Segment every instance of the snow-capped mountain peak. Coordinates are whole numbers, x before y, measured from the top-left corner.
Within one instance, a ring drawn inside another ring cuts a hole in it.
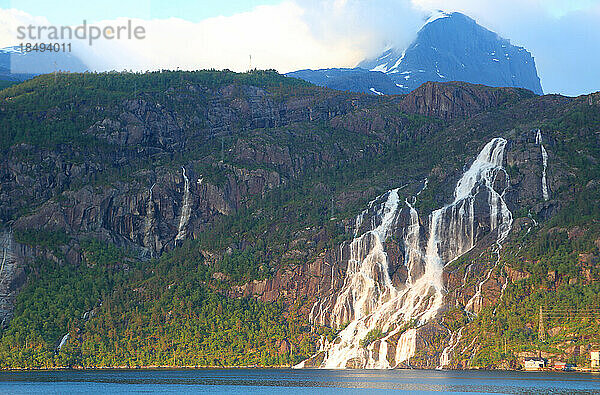
[[[471,18],[458,12],[448,13],[440,11],[430,16],[419,31],[415,40],[406,48],[387,47],[377,58],[363,60],[351,73],[342,73],[342,69],[331,69],[336,71],[336,78],[323,78],[322,74],[327,73],[329,69],[317,70],[304,70],[288,74],[320,85],[337,89],[376,94],[373,90],[386,94],[408,93],[428,81],[462,81],[493,86],[526,88],[538,94],[543,94],[533,57],[526,49],[510,44],[510,41],[479,25]]]
[[[435,21],[439,19],[446,18],[451,16],[451,14],[443,11],[441,10],[437,10],[436,12],[432,13],[432,15],[425,21],[424,25],[426,25]]]
[[[396,86],[403,85],[405,93],[411,91],[426,81],[449,81],[456,80],[495,86],[523,87],[542,95],[542,90],[533,57],[524,48],[511,45],[509,41],[500,37],[495,33],[479,25],[472,18],[457,12],[450,13],[439,11],[432,14],[425,22],[412,44],[404,50],[392,47],[386,49],[379,57],[361,62],[358,66],[369,70],[382,72],[389,76]]]

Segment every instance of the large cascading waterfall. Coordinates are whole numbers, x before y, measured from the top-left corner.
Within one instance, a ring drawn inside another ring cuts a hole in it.
[[[184,180],[184,190],[183,201],[178,228],[178,232],[175,238],[175,242],[182,240],[184,240],[187,234],[187,225],[189,221],[191,213],[190,196],[190,191],[189,180],[186,174],[186,171],[184,167],[182,167],[182,173]]]
[[[322,342],[320,349],[323,356],[320,368],[344,368],[348,367],[388,369],[409,361],[416,351],[418,328],[433,319],[443,304],[444,293],[443,278],[444,264],[460,256],[472,248],[477,240],[476,224],[488,221],[489,232],[498,229],[498,239],[504,238],[510,230],[512,216],[504,201],[503,194],[495,191],[496,177],[503,169],[502,164],[506,140],[497,137],[486,145],[456,185],[453,202],[429,214],[429,231],[422,227],[418,212],[407,199],[401,204],[397,189],[391,190],[385,195],[371,202],[368,209],[357,217],[355,236],[350,245],[350,253],[344,283],[331,309],[323,307],[322,303],[315,303],[313,321],[339,326],[347,325],[332,343]],[[388,257],[385,250],[385,242],[391,234],[401,234],[404,248],[404,264],[408,271],[405,283],[397,287],[392,282],[388,268]],[[487,194],[488,217],[476,219],[475,206],[478,197],[485,198]],[[368,232],[358,235],[364,217],[376,207]],[[398,227],[402,213],[409,223]],[[305,367],[307,360],[297,366]]]
[[[546,175],[547,171],[548,155],[546,150],[543,144],[541,131],[538,129],[536,133],[536,144],[540,145],[541,154],[542,158],[543,166],[543,170],[541,179],[542,187],[542,194],[545,201],[549,200],[549,192],[547,182],[547,177]]]
[[[509,233],[512,227],[513,217],[504,199],[506,187],[500,192],[496,191],[494,186],[498,172],[502,171],[504,175],[507,179],[505,183],[508,187],[508,175],[502,166],[503,157],[506,140],[500,139],[495,139],[502,148],[496,154],[496,158],[492,157],[494,168],[488,168],[484,173],[483,184],[486,188],[488,192],[488,201],[490,209],[490,231],[497,228],[496,247],[496,251],[497,258],[494,267],[500,262],[500,252],[502,248],[502,243]],[[465,311],[472,314],[479,310],[482,306],[482,290],[483,286],[489,279],[492,273],[493,267],[487,273],[482,281],[477,285],[475,294],[469,299],[465,306]],[[463,327],[456,333],[452,333],[450,339],[449,344],[442,352],[439,368],[442,368],[450,363],[450,354],[457,346],[462,336]],[[494,142],[494,139],[488,145]]]

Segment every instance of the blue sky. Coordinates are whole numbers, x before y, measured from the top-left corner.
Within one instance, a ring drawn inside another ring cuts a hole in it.
[[[280,3],[284,0],[104,0],[100,1],[88,0],[0,0],[0,8],[16,8],[27,12],[33,15],[45,15],[53,24],[74,24],[80,22],[84,19],[92,21],[121,17],[152,18],[163,18],[176,17],[195,22],[211,17],[222,16],[230,16],[237,13],[250,11],[259,5],[271,5]],[[599,2],[597,0],[539,0],[551,16],[560,17],[573,11],[584,9]],[[361,0],[366,3],[372,0]],[[341,0],[340,4],[348,1]]]
[[[230,16],[237,13],[251,11],[258,5],[270,5],[280,3],[281,0],[188,0],[63,0],[50,1],[46,0],[0,0],[0,8],[16,8],[33,15],[43,15],[53,24],[65,25],[81,23],[84,19],[90,22],[113,19],[120,17],[140,18],[144,19],[177,17],[194,22],[200,21],[207,18],[219,16]]]

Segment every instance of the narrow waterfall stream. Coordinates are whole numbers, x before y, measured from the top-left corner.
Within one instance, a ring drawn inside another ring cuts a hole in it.
[[[2,262],[0,266],[0,277],[3,271],[6,259],[6,254],[7,248],[3,248],[3,255]]]
[[[323,358],[320,368],[345,368],[350,367],[388,369],[407,362],[416,352],[418,328],[435,318],[443,303],[444,296],[443,271],[444,265],[468,251],[475,245],[476,237],[475,200],[480,193],[487,193],[489,232],[497,229],[499,241],[507,236],[512,223],[512,216],[503,198],[504,191],[495,191],[496,176],[502,171],[507,176],[502,165],[507,140],[496,138],[486,144],[475,160],[456,185],[453,202],[431,213],[429,217],[429,229],[423,228],[417,211],[408,200],[401,205],[397,188],[368,204],[370,208],[376,208],[370,229],[358,236],[359,229],[368,210],[357,216],[354,240],[350,243],[350,252],[344,284],[338,294],[332,309],[312,308],[320,315],[314,320],[323,322],[323,315],[328,315],[330,324],[339,326],[347,325],[333,342],[321,344]],[[398,230],[398,218],[404,209],[409,218],[409,224],[403,229],[404,263],[408,272],[406,283],[396,287],[392,282],[388,268],[388,258],[384,248],[387,238]],[[380,336],[369,344],[365,344],[365,339],[374,332]],[[305,361],[296,367],[305,367]]]
[[[69,333],[66,333],[61,339],[58,345],[56,350],[57,352],[61,350],[62,348],[67,342],[69,338]]]
[[[184,189],[183,200],[179,223],[178,228],[178,232],[175,238],[175,242],[182,240],[184,240],[187,234],[187,226],[191,214],[190,195],[190,191],[189,180],[186,174],[186,171],[184,167],[182,167],[182,173],[184,180]]]
[[[541,155],[542,155],[543,169],[541,180],[542,186],[542,194],[545,201],[549,200],[549,192],[547,182],[547,177],[546,175],[547,171],[548,155],[546,150],[543,144],[541,131],[538,128],[536,135],[536,144],[540,145]]]

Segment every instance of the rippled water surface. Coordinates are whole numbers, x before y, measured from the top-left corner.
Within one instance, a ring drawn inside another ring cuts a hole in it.
[[[384,371],[362,370],[298,370],[276,369],[205,369],[201,370],[125,370],[77,371],[11,372],[0,372],[0,393],[72,394],[85,393],[147,393],[151,392],[170,393],[231,393],[236,394],[259,393],[289,393],[316,394],[344,392],[349,393],[364,393],[394,390],[401,392],[422,392],[441,391],[447,393],[500,393],[519,394],[542,393],[558,394],[587,393],[600,393],[600,375],[580,373],[510,372],[464,371],[429,371],[407,370]]]

